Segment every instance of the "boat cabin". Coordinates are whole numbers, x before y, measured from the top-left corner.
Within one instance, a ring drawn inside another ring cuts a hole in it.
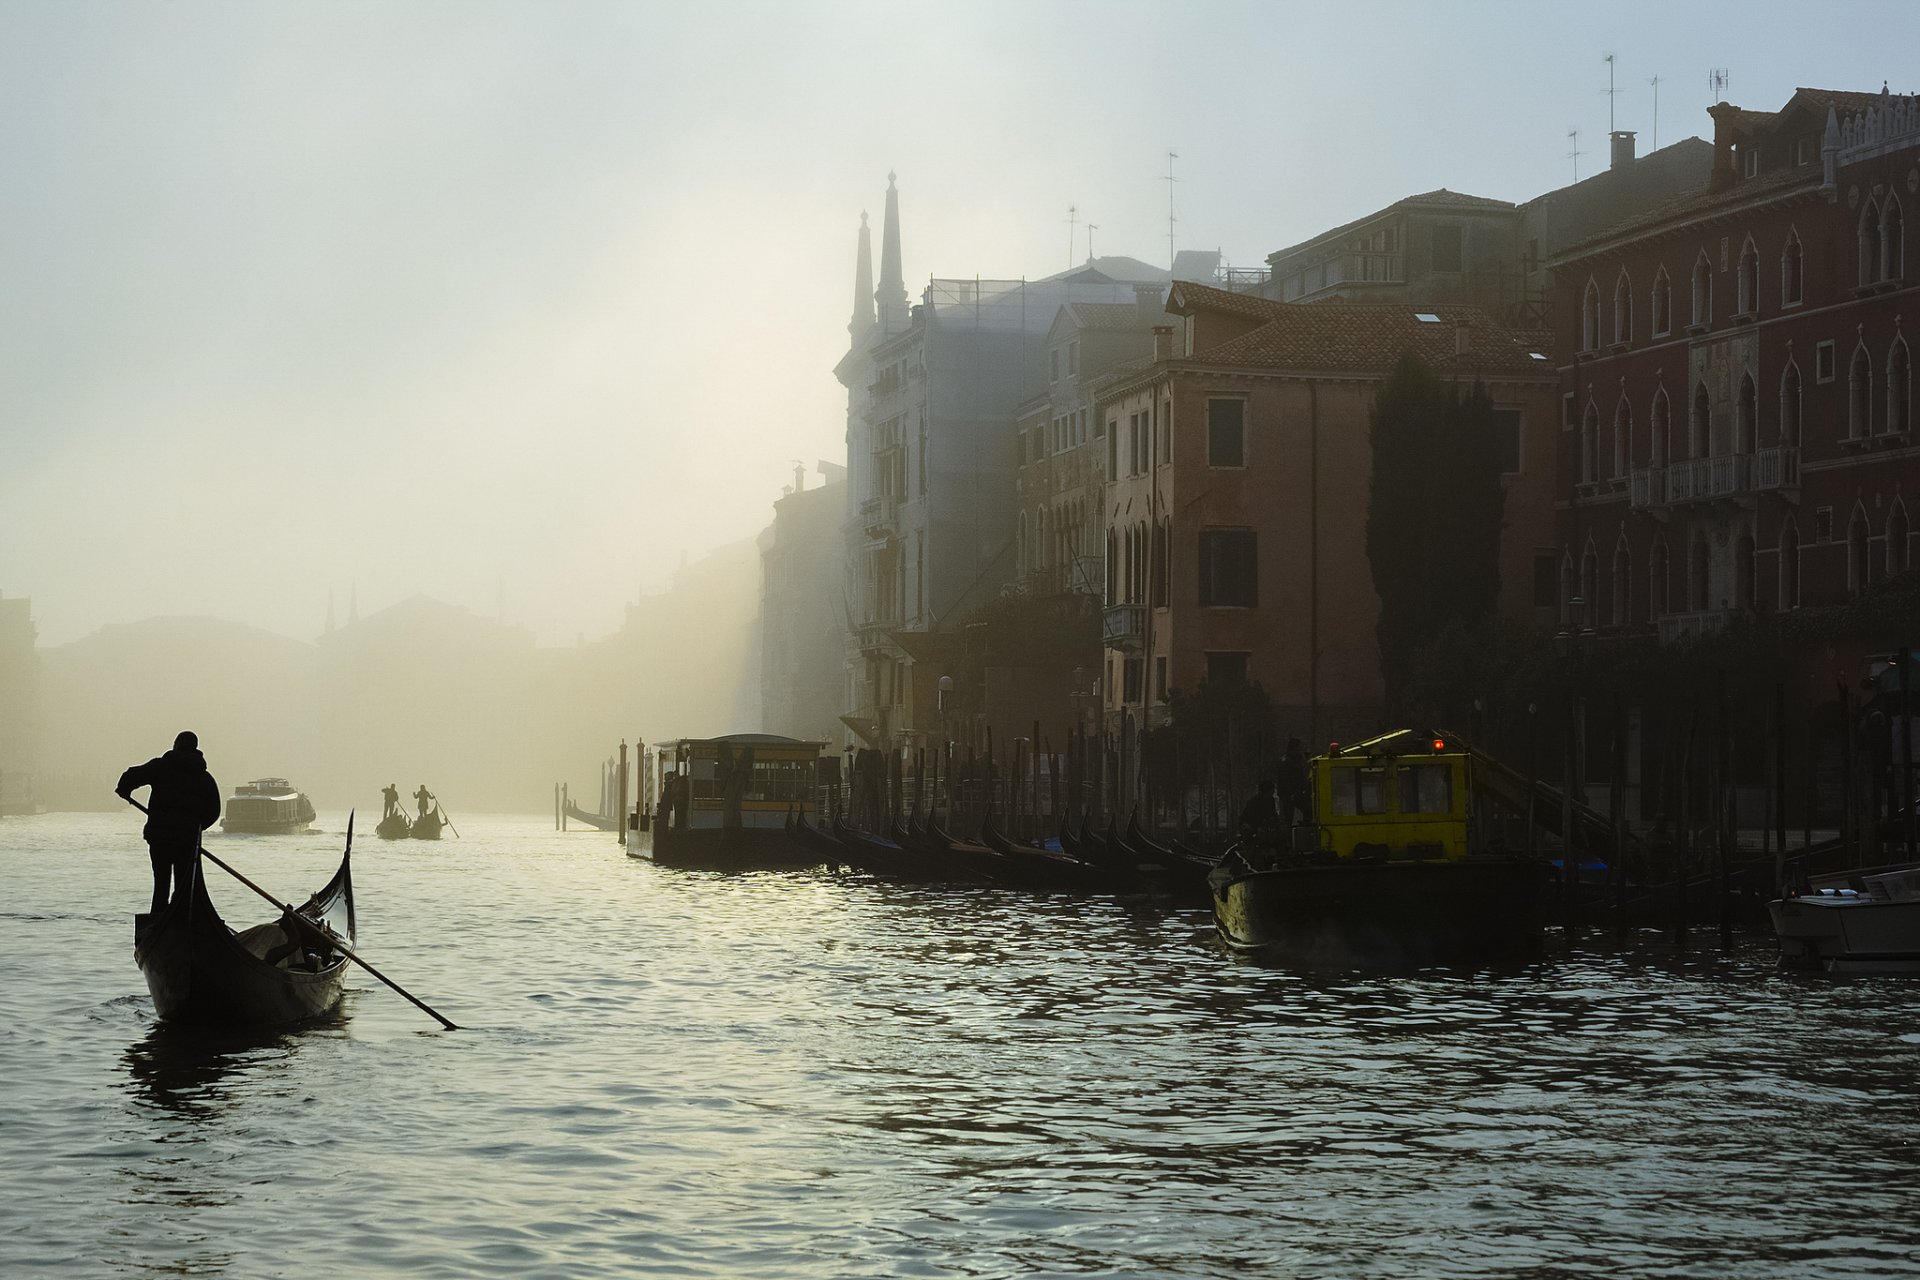
[[[739,827],[782,830],[790,812],[810,805],[818,761],[826,743],[759,734],[738,734],[710,739],[684,739],[658,744],[651,776],[657,780],[656,813],[671,820],[675,830],[718,830],[726,826],[730,786],[736,791]],[[684,790],[684,804],[676,810],[670,787]]]
[[[1326,755],[1314,757],[1309,765],[1319,847],[1343,858],[1403,860],[1454,860],[1467,856],[1472,793],[1471,757],[1463,744],[1451,744],[1444,735],[1399,730],[1354,744],[1333,746]]]

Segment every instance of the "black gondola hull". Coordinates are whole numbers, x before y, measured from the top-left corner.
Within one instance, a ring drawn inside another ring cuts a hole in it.
[[[287,936],[275,922],[236,934],[220,917],[206,892],[202,876],[196,873],[189,896],[157,913],[136,915],[134,959],[145,977],[160,1019],[202,1025],[274,1026],[315,1019],[333,1012],[342,1000],[347,959],[333,952],[317,966],[270,964],[263,956]],[[351,919],[351,885],[348,858],[344,858],[332,882],[309,902],[320,904],[321,916],[342,904]]]

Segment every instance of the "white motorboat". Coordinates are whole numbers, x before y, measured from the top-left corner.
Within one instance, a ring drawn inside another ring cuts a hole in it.
[[[1920,864],[1814,877],[1804,890],[1768,903],[1781,950],[1781,962],[1784,967],[1819,969],[1836,973],[1920,973]]]

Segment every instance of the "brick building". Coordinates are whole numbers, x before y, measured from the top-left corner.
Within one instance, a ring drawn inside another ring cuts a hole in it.
[[[1371,477],[1370,412],[1377,384],[1407,350],[1446,375],[1485,382],[1502,414],[1508,460],[1498,608],[1504,617],[1550,620],[1553,597],[1536,595],[1536,557],[1553,557],[1557,386],[1550,359],[1476,308],[1438,304],[1292,304],[1176,281],[1166,307],[1174,323],[1158,331],[1155,357],[1116,370],[1099,386],[1096,402],[1108,448],[1104,705],[1110,727],[1165,723],[1170,690],[1193,691],[1202,679],[1244,676],[1265,687],[1288,730],[1317,740],[1375,726],[1383,691],[1375,630],[1379,612],[1364,541]]]
[[[1555,351],[1564,396],[1560,594],[1563,615],[1616,635],[1656,631],[1663,640],[1720,628],[1733,615],[1839,602],[1875,579],[1913,567],[1911,499],[1920,483],[1920,458],[1911,431],[1911,355],[1902,320],[1915,306],[1915,286],[1907,277],[1907,226],[1920,202],[1920,99],[1802,88],[1775,113],[1715,105],[1712,173],[1701,188],[1574,248],[1554,262],[1560,327]]]

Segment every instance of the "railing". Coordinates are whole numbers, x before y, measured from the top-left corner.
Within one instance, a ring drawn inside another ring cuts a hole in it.
[[[1735,497],[1748,493],[1794,487],[1798,485],[1798,447],[1780,446],[1751,453],[1687,460],[1665,466],[1636,469],[1630,477],[1630,504],[1636,508],[1657,507]]]
[[[1733,611],[1725,610],[1710,610],[1695,612],[1665,615],[1657,620],[1659,639],[1662,644],[1670,644],[1684,638],[1694,638],[1723,630]]]
[[[867,498],[860,504],[860,518],[869,534],[879,536],[892,531],[898,519],[900,501],[896,495],[884,494]]]
[[[888,633],[901,625],[898,621],[868,621],[858,624],[855,633],[858,646],[863,653],[890,650],[893,645]]]
[[[1146,628],[1146,607],[1141,604],[1121,604],[1106,606],[1102,618],[1102,640],[1106,647],[1126,651],[1138,650],[1144,647]]]

